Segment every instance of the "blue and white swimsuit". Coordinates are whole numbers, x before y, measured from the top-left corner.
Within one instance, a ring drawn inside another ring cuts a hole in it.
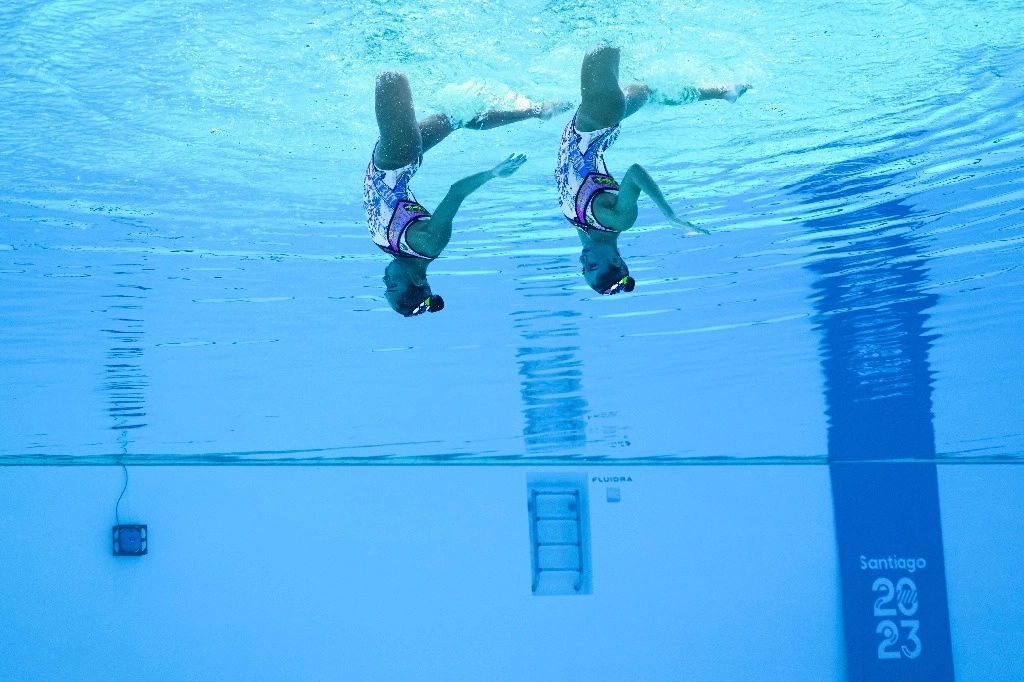
[[[610,127],[588,132],[579,131],[576,127],[577,113],[565,128],[560,145],[555,176],[561,208],[565,217],[574,225],[585,232],[595,231],[616,232],[600,224],[593,214],[593,198],[601,192],[618,192],[618,184],[607,171],[603,157],[604,153],[618,137],[620,128],[618,124]]]
[[[422,156],[411,164],[397,169],[385,170],[377,168],[372,155],[364,179],[364,203],[370,236],[381,249],[395,257],[408,257],[432,260],[432,258],[419,253],[407,243],[407,230],[413,223],[430,217],[430,213],[418,203],[407,184],[418,170],[422,161]]]

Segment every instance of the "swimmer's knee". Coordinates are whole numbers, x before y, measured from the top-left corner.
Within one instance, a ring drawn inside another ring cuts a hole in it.
[[[620,54],[621,51],[619,47],[616,47],[609,44],[603,44],[585,52],[584,60],[600,58],[617,58]]]
[[[376,91],[378,95],[397,96],[400,94],[411,93],[411,88],[407,77],[404,73],[395,71],[385,71],[377,75],[376,82]]]
[[[586,53],[584,57],[581,72],[582,84],[584,89],[619,89],[618,82],[618,77],[620,54],[619,48],[607,46],[602,46]]]
[[[384,71],[379,73],[376,78],[377,84],[389,84],[396,81],[407,81],[408,80],[405,74],[399,71]]]

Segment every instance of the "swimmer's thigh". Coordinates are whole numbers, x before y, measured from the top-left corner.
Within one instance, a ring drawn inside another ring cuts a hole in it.
[[[427,116],[418,123],[421,137],[422,153],[425,153],[444,139],[455,129],[452,120],[448,115],[442,113],[438,113]]]
[[[380,134],[380,138],[374,157],[377,167],[383,169],[393,169],[403,167],[416,161],[420,155],[422,143],[419,126],[415,117],[411,89],[407,77],[400,72],[383,72],[376,78],[375,111]]]
[[[611,126],[620,122],[624,116],[626,107],[625,97],[618,83],[618,77],[620,53],[619,48],[601,47],[587,53],[584,57],[581,73],[581,92],[582,100],[577,119],[577,127],[582,131],[591,131]]]

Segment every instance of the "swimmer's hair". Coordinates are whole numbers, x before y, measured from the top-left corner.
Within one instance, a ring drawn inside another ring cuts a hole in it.
[[[426,311],[421,310],[419,314],[423,312],[435,313],[444,309],[445,303],[442,297],[436,294],[429,294],[429,303]],[[405,317],[409,317],[414,316],[414,311],[423,303],[422,302],[411,308],[406,308],[403,306],[404,312],[399,312]],[[425,296],[424,300],[428,300]]]
[[[636,282],[634,278],[628,276],[628,269],[623,263],[620,267],[610,266],[604,270],[600,278],[590,285],[598,293],[604,294],[614,285],[625,277],[627,278],[625,286],[619,291],[631,292],[634,290]]]
[[[425,286],[409,286],[402,291],[400,297],[393,301],[389,301],[393,309],[400,315],[407,316],[414,310],[428,297],[433,297],[430,288]],[[430,308],[434,308],[434,304],[432,300]]]

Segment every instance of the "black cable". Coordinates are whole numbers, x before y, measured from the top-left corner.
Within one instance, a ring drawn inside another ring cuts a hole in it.
[[[119,506],[122,498],[127,488],[128,482],[128,471],[125,465],[122,463],[119,465],[122,467],[124,474],[124,484],[115,506],[115,517],[117,525],[121,525],[119,515]]]

